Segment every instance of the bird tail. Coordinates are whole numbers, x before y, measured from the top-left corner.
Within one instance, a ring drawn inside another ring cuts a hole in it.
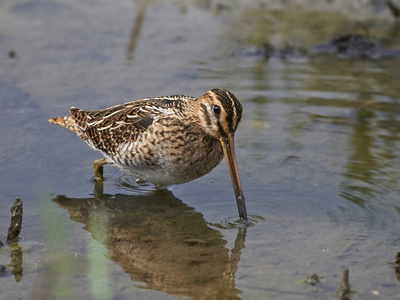
[[[60,117],[52,118],[47,121],[52,124],[56,124],[66,128],[71,131],[73,132],[80,137],[81,137],[83,129],[79,125],[74,119],[74,118],[70,116],[66,116],[64,117]]]
[[[66,122],[68,118],[69,117],[63,117],[65,118],[59,117],[55,117],[57,118],[52,118],[48,120],[49,122],[49,123],[53,124],[62,125],[60,126],[66,127]]]

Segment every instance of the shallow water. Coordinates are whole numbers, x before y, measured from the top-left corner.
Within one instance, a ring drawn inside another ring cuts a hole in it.
[[[22,234],[22,272],[12,274],[12,247],[0,248],[0,263],[8,268],[1,280],[1,298],[61,298],[128,299],[168,299],[183,296],[194,298],[291,299],[333,299],[340,284],[343,269],[348,268],[353,299],[391,299],[398,291],[400,283],[391,264],[400,248],[399,230],[400,212],[399,200],[400,116],[399,91],[400,61],[387,59],[353,61],[327,55],[264,59],[250,55],[233,55],[234,51],[269,42],[280,48],[288,44],[304,48],[326,41],[343,32],[359,32],[386,41],[394,48],[400,45],[395,24],[384,15],[376,15],[359,22],[356,17],[329,11],[313,11],[294,8],[271,11],[244,4],[213,5],[205,1],[182,2],[178,1],[120,1],[117,6],[108,1],[3,1],[0,5],[0,138],[0,240],[4,241],[10,218],[9,210],[16,195],[25,201]],[[101,157],[67,130],[47,123],[49,117],[64,116],[71,106],[99,109],[126,101],[148,97],[182,93],[197,96],[214,87],[230,89],[242,103],[245,114],[235,136],[236,153],[251,225],[245,229],[238,221],[236,203],[225,161],[208,175],[187,184],[170,187],[168,191],[156,191],[151,184],[140,184],[110,165],[105,167],[106,184],[102,190],[92,179],[92,162]],[[300,281],[313,274],[323,276],[321,282],[313,286]]]

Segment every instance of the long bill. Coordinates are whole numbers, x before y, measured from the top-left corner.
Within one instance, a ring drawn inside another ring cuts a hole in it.
[[[238,170],[237,165],[235,152],[234,141],[234,137],[231,133],[228,137],[221,138],[221,142],[225,157],[227,163],[231,178],[236,198],[239,215],[241,219],[247,220],[247,212],[245,204],[245,199],[242,188]]]

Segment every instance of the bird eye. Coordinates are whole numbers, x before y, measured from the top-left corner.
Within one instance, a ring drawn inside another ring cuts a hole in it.
[[[219,115],[221,111],[221,110],[220,106],[216,105],[215,106],[214,104],[213,109],[214,114]]]

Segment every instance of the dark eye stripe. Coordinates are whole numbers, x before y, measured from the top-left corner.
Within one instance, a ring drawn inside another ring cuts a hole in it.
[[[211,90],[211,96],[216,103],[220,104],[221,110],[224,110],[226,114],[226,121],[228,125],[230,131],[235,131],[242,117],[243,109],[240,103],[234,95],[230,92],[223,89],[219,88]]]
[[[213,89],[215,90],[211,90],[218,96],[218,99],[221,105],[225,111],[226,113],[226,121],[231,131],[235,128],[236,124],[233,124],[235,119],[237,118],[236,109],[237,104],[238,102],[233,95],[229,91],[222,89]]]
[[[217,122],[218,128],[218,132],[219,130],[220,135],[226,137],[226,134],[219,120]]]

